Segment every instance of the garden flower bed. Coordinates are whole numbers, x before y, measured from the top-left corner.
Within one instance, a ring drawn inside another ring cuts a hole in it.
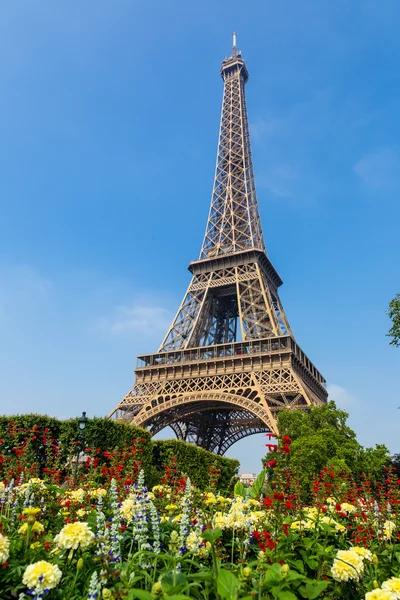
[[[114,481],[100,486],[85,480],[82,486],[70,480],[68,487],[21,475],[18,480],[0,483],[0,598],[55,598],[70,599],[121,598],[149,600],[160,598],[236,599],[245,598],[292,600],[299,598],[353,599],[358,598],[392,600],[400,598],[399,482],[388,473],[386,481],[373,494],[369,482],[356,486],[347,475],[326,468],[313,485],[313,498],[307,506],[302,503],[295,482],[288,472],[275,471],[265,486],[265,471],[260,475],[252,488],[246,489],[238,483],[232,496],[221,495],[216,488],[203,492],[192,486],[189,479],[177,477],[147,491],[142,470],[134,483],[127,484]]]

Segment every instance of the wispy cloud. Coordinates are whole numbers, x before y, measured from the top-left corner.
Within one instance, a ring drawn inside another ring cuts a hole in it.
[[[329,384],[327,388],[329,395],[329,399],[334,400],[338,406],[338,407],[343,409],[348,410],[354,407],[358,402],[357,398],[349,391],[341,386],[334,384]]]
[[[135,302],[130,306],[119,306],[115,308],[111,317],[107,317],[100,319],[99,324],[100,328],[113,334],[120,335],[124,335],[135,334],[141,336],[160,336],[166,332],[172,321],[173,315],[171,311],[167,309],[142,299]]]
[[[354,165],[353,169],[364,185],[372,192],[389,190],[400,185],[400,158],[397,152],[392,147],[382,147],[376,151],[364,156]]]

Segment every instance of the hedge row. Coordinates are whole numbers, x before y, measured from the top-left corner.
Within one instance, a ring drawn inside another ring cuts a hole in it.
[[[97,450],[100,463],[105,462],[104,452],[112,453],[135,444],[140,453],[141,465],[145,472],[148,485],[155,485],[165,479],[165,468],[180,476],[189,476],[193,483],[201,489],[206,489],[212,480],[216,482],[218,489],[226,491],[231,490],[238,476],[239,461],[217,456],[195,445],[176,440],[161,440],[153,441],[148,431],[125,423],[101,418],[88,419],[84,434],[84,447]],[[14,459],[19,456],[16,451],[26,444],[27,432],[29,431],[29,444],[24,447],[31,460],[39,464],[41,471],[50,463],[49,449],[55,444],[59,451],[61,462],[65,462],[77,453],[76,448],[79,430],[78,419],[61,420],[44,415],[26,414],[27,415],[0,416],[0,452],[4,458]]]

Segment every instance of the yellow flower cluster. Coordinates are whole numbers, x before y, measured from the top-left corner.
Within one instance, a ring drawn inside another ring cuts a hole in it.
[[[381,588],[378,587],[370,592],[366,593],[365,600],[400,600],[400,578],[392,577],[386,581],[382,584]],[[376,587],[377,585],[376,581],[375,583]]]
[[[103,488],[94,488],[96,489],[90,490],[89,494],[91,498],[98,499],[101,497],[103,497],[104,498],[107,494],[107,490]]]
[[[351,514],[355,512],[356,512],[357,508],[353,505],[348,503],[342,503],[340,508],[341,512],[345,513],[346,514]]]
[[[370,592],[366,593],[365,598],[365,600],[396,600],[397,596],[393,595],[390,591],[378,588],[379,589],[375,589]]]
[[[25,493],[27,488],[32,486],[35,490],[40,491],[46,490],[46,485],[44,481],[39,478],[30,478],[27,482],[21,485],[16,487],[16,490],[18,494],[23,494]]]
[[[334,526],[336,532],[345,532],[346,530],[345,526],[339,523],[332,518],[328,517],[329,516],[326,516],[322,517],[321,522],[322,523]]]
[[[186,541],[186,546],[189,551],[193,554],[203,556],[207,556],[210,550],[211,546],[210,542],[204,542],[194,530],[187,536]]]
[[[28,528],[31,527],[31,532],[40,534],[44,531],[44,527],[39,521],[35,521],[32,525],[27,522],[23,523],[17,532],[24,536],[28,531]]]
[[[80,488],[76,490],[68,491],[66,494],[71,502],[81,503],[84,502],[85,497],[86,493],[82,488]]]
[[[9,546],[10,544],[8,538],[3,535],[0,532],[0,563],[1,565],[5,563],[8,559],[9,555]]]
[[[60,533],[55,536],[54,542],[60,550],[72,549],[76,550],[79,546],[82,549],[88,547],[95,537],[93,533],[89,528],[87,522],[77,522],[73,523],[70,523],[64,526]]]
[[[131,523],[134,515],[138,507],[138,503],[132,496],[128,496],[122,503],[120,508],[120,512],[122,517],[127,524]]]
[[[394,596],[396,600],[400,600],[400,578],[396,577],[392,577],[386,581],[381,585],[382,589],[386,591],[390,591]]]
[[[259,522],[266,519],[265,511],[259,510],[253,511],[252,508],[260,507],[260,503],[258,501],[251,499],[245,501],[242,497],[236,496],[227,513],[215,512],[213,522],[214,526],[223,529],[229,528],[236,529],[244,529],[255,526]]]
[[[372,561],[372,553],[367,549],[359,547],[353,547],[348,550],[339,550],[334,561],[331,571],[333,578],[337,581],[346,581],[353,580],[358,581],[364,570],[364,559]]]
[[[386,520],[383,526],[383,535],[384,539],[389,540],[391,539],[393,533],[396,528],[396,524],[390,520]]]
[[[34,507],[26,507],[21,513],[27,516],[35,516],[40,512],[40,508]]]
[[[62,576],[62,572],[57,565],[53,565],[45,561],[39,561],[27,567],[24,573],[22,581],[27,588],[37,593],[46,590],[51,590],[57,586]]]

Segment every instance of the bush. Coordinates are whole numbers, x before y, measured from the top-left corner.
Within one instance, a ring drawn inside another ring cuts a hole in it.
[[[167,468],[166,476],[174,476],[170,471],[175,469],[178,473],[189,477],[193,484],[201,490],[216,488],[224,492],[231,491],[238,477],[239,461],[223,457],[212,453],[193,444],[189,444],[179,440],[157,440],[153,442],[153,449],[154,461],[157,471],[161,472]]]
[[[146,483],[149,488],[167,478],[171,479],[186,475],[202,490],[212,487],[227,491],[232,489],[236,479],[239,465],[237,461],[218,456],[194,445],[175,440],[152,441],[149,431],[125,423],[102,418],[88,419],[84,433],[81,447],[84,464],[80,474],[99,483],[114,478],[123,483],[135,479],[139,469],[143,469],[146,475]],[[0,479],[16,477],[23,471],[34,477],[43,477],[46,473],[59,483],[73,472],[78,443],[79,425],[78,419],[61,420],[44,415],[27,414],[12,416],[0,416]]]

